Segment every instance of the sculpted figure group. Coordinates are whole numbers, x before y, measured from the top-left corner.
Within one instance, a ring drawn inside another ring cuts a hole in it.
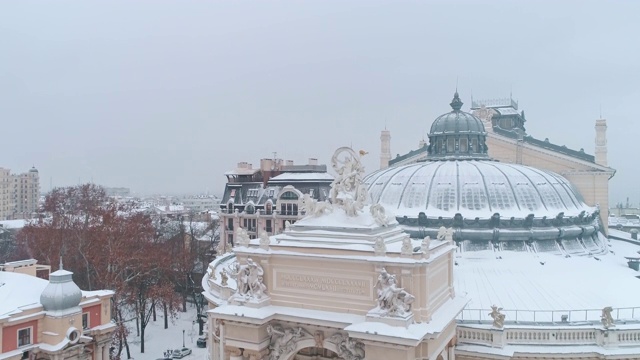
[[[245,265],[237,266],[234,272],[230,274],[235,278],[237,285],[237,289],[235,295],[247,299],[260,299],[266,294],[266,287],[263,283],[263,279],[264,271],[262,267],[256,263],[250,258],[248,258]]]
[[[353,149],[346,147],[342,147],[335,152],[332,158],[332,165],[337,175],[331,186],[331,202],[336,206],[342,207],[349,216],[356,216],[362,209],[367,201],[368,193],[366,187],[363,183],[364,168],[360,162],[360,157]],[[346,155],[341,158],[344,153]]]
[[[403,289],[398,287],[396,281],[396,276],[388,273],[384,267],[378,276],[377,289],[377,299],[378,305],[375,310],[381,312],[385,316],[405,316],[411,312],[411,305],[416,298]]]

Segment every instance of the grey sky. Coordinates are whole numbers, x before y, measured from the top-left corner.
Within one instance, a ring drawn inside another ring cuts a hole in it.
[[[1,165],[20,173],[34,165],[40,170],[43,191],[49,189],[50,178],[56,187],[90,181],[110,186],[126,186],[138,193],[222,192],[226,180],[223,174],[241,160],[255,163],[277,151],[279,157],[304,162],[311,156],[326,164],[336,146],[349,145],[370,151],[365,164],[370,172],[378,167],[380,129],[392,130],[392,155],[414,149],[437,115],[446,112],[457,82],[467,111],[471,98],[514,97],[526,114],[529,134],[593,154],[595,121],[602,106],[602,116],[608,119],[609,162],[618,172],[610,184],[612,205],[628,196],[635,205],[640,201],[635,149],[640,128],[636,106],[640,101],[640,48],[638,44],[640,1],[511,1],[423,2],[371,1],[208,1],[15,1],[0,1],[0,116],[2,120]]]

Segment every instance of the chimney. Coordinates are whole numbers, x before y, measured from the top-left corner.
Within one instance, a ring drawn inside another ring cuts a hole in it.
[[[252,168],[252,164],[250,163],[247,164],[247,169],[251,170]]]
[[[420,139],[419,145],[419,149],[424,148],[422,147],[426,146],[426,142],[423,138],[421,141]]]
[[[261,159],[260,162],[260,169],[263,171],[271,171],[272,169],[273,164],[273,160],[271,159]]]
[[[247,162],[239,162],[237,166],[238,169],[243,169],[247,168]]]
[[[308,166],[309,165],[318,165],[318,161],[317,158],[309,158]]]
[[[286,160],[286,166],[293,166],[294,164],[293,160]]]

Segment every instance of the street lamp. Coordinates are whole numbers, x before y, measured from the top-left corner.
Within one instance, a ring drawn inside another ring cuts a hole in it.
[[[185,347],[185,330],[183,330],[183,345],[181,346]]]

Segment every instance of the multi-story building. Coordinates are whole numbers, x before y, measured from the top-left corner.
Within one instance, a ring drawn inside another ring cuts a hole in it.
[[[10,170],[5,168],[0,168],[0,220],[10,219],[14,208],[12,200],[10,183],[11,185],[11,177]]]
[[[33,167],[27,172],[19,174],[11,174],[9,169],[0,168],[0,220],[31,218],[33,213],[37,210],[40,196],[39,174],[37,168]]]
[[[109,359],[109,351],[112,333],[117,326],[110,321],[111,299],[114,293],[110,290],[88,291],[81,291],[73,281],[71,272],[61,269],[49,274],[50,267],[38,265],[35,259],[0,264],[0,359],[7,360],[29,359],[54,360],[105,360]]]
[[[182,205],[190,211],[197,212],[203,212],[209,210],[218,210],[220,201],[219,199],[213,196],[205,195],[197,195],[195,196],[187,196],[182,199]]]
[[[239,227],[246,229],[250,238],[256,238],[262,230],[271,235],[280,233],[289,224],[294,223],[304,214],[298,210],[299,202],[306,193],[315,200],[324,201],[329,197],[330,185],[334,177],[327,173],[327,165],[318,165],[317,159],[311,158],[306,165],[296,165],[290,160],[284,161],[280,159],[261,159],[259,168],[253,168],[252,164],[245,162],[239,162],[236,169],[226,172],[227,182],[220,206],[219,216],[224,229],[224,243],[233,243],[233,233]]]

